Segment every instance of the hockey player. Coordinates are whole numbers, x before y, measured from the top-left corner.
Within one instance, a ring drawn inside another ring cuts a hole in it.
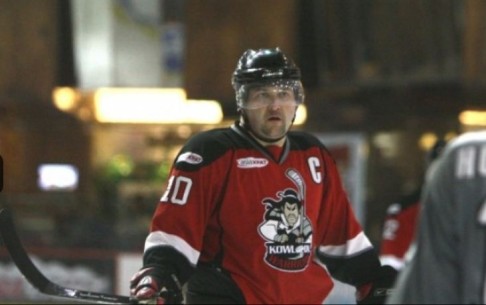
[[[295,131],[289,132],[295,117],[297,108],[305,101],[299,68],[279,48],[271,49],[247,50],[240,58],[232,79],[240,118],[230,127],[203,132],[191,138],[181,150],[173,164],[167,188],[154,214],[144,251],[143,267],[131,280],[131,295],[140,300],[155,298],[159,301],[168,303],[181,301],[181,285],[188,283],[184,302],[198,304],[265,303],[269,304],[300,303],[322,303],[333,287],[330,275],[357,288],[360,302],[383,303],[385,294],[381,292],[393,283],[395,273],[392,268],[381,267],[377,254],[356,219],[343,187],[336,165],[326,148],[311,134]]]
[[[464,134],[449,142],[440,156],[427,173],[421,200],[422,204],[416,238],[410,260],[405,262],[405,266],[399,274],[394,294],[386,301],[391,304],[486,304],[485,296],[486,236],[486,131],[477,131]]]
[[[383,227],[382,235],[382,239],[380,247],[380,260],[383,265],[389,265],[399,271],[403,268],[406,253],[412,242],[415,234],[420,207],[420,198],[422,187],[416,188],[416,190],[400,199],[396,203],[392,203],[388,208]],[[426,154],[425,163],[426,170],[440,154],[446,143],[445,140],[439,139]]]

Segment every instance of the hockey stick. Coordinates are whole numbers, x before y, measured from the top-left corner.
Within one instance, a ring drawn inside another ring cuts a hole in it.
[[[17,234],[10,212],[6,209],[0,209],[0,234],[10,256],[21,273],[30,283],[33,286],[42,293],[58,297],[78,300],[92,303],[111,304],[137,304],[137,301],[127,296],[114,295],[102,293],[81,290],[63,287],[56,284],[47,279],[32,262],[24,248]]]
[[[304,221],[305,213],[304,214],[305,195],[306,197],[305,190],[305,185],[304,181],[302,177],[297,170],[296,170],[292,168],[288,168],[286,172],[287,177],[297,186],[299,193],[302,205],[300,212],[301,221]],[[303,235],[303,229],[302,224],[300,227],[300,234]]]

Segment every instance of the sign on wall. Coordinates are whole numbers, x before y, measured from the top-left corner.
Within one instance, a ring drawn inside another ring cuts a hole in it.
[[[323,133],[315,134],[332,154],[336,162],[342,178],[344,186],[347,192],[355,213],[362,226],[365,224],[365,189],[366,157],[366,142],[363,134],[353,133],[335,133],[329,134]]]
[[[73,40],[76,76],[78,81],[78,87],[89,90],[102,87],[182,87],[183,56],[185,43],[184,28],[183,23],[172,20],[164,20],[164,0],[71,0],[73,27]]]

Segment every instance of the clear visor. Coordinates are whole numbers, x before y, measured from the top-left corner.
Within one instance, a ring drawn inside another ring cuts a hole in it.
[[[237,104],[239,108],[250,109],[256,109],[266,107],[270,105],[277,104],[283,106],[288,106],[292,105],[296,106],[304,102],[304,94],[301,82],[297,80],[276,80],[268,82],[263,82],[246,84],[239,87],[236,92]]]

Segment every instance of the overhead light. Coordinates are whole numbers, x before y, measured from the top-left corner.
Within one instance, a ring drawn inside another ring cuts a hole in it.
[[[486,111],[481,111],[468,110],[461,112],[459,115],[459,119],[460,123],[464,125],[475,126],[486,126]]]
[[[94,120],[101,123],[126,123],[149,124],[219,124],[223,119],[223,113],[220,103],[214,100],[187,100],[185,90],[181,88],[157,88],[107,87],[96,89],[91,92],[82,92],[75,88],[69,87],[56,87],[52,93],[54,105],[62,111],[75,113],[81,120]]]
[[[217,101],[211,100],[187,100],[182,110],[186,114],[184,119],[186,123],[207,124],[215,124],[221,122],[223,119],[223,113],[220,105]]]
[[[72,111],[76,107],[80,100],[80,93],[75,88],[69,87],[57,87],[53,89],[52,96],[55,106],[59,109],[63,111]]]
[[[438,137],[435,133],[431,132],[425,132],[427,133],[423,133],[419,139],[418,144],[420,148],[424,151],[427,151],[432,148],[432,147],[436,142],[438,138]]]
[[[183,119],[183,113],[181,108],[185,101],[186,95],[184,89],[174,88],[163,89],[157,88],[100,88],[95,91],[94,96],[94,114],[97,121],[104,123],[180,123]]]
[[[223,113],[220,105],[217,101],[209,100],[187,100],[185,90],[180,88],[102,88],[95,91],[94,96],[94,110],[96,121],[104,123],[137,123],[170,124],[216,124],[221,122],[223,118]]]

